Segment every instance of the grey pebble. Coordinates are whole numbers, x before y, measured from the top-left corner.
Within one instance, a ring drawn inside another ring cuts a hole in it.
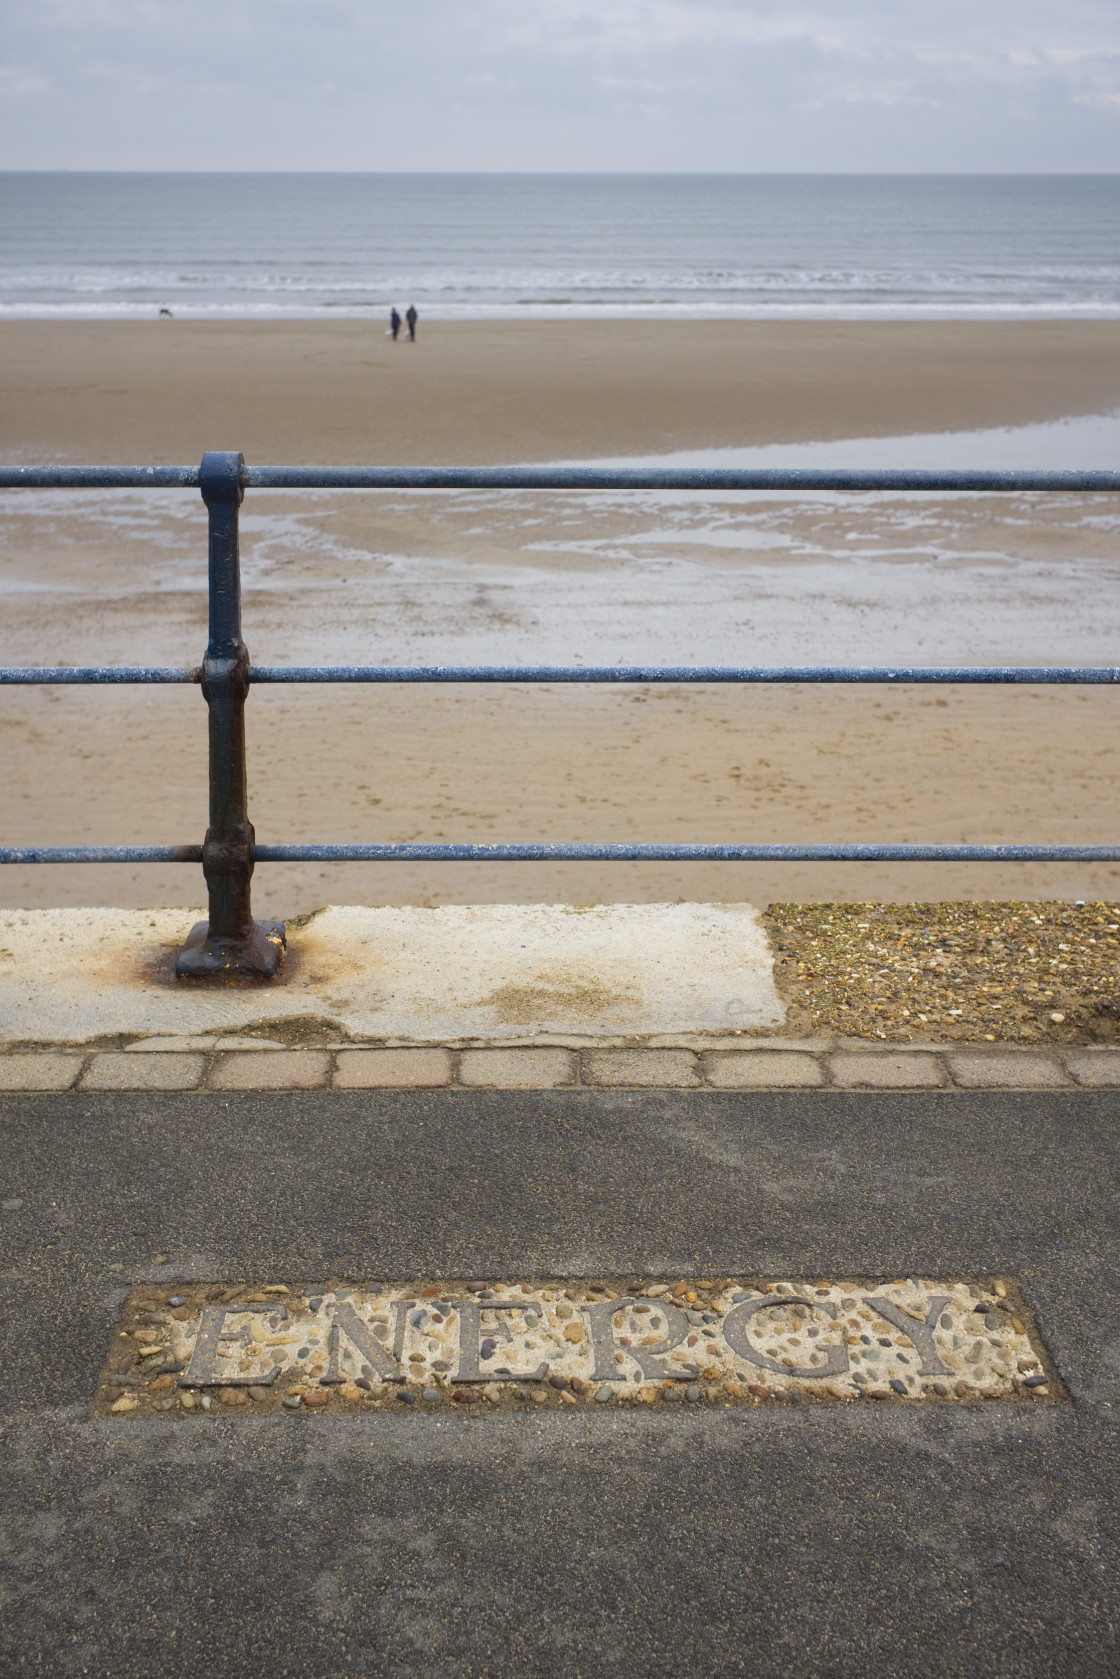
[[[891,1388],[895,1393],[906,1396],[908,1391],[905,1383],[901,1380],[897,1378],[892,1378],[889,1384]]]
[[[701,1313],[693,1308],[686,1309],[686,1316],[689,1323],[695,1326],[701,1325],[705,1320]]]
[[[308,1299],[308,1308],[313,1312],[317,1312],[322,1305],[322,1297]]]
[[[597,1390],[595,1397],[596,1402],[601,1403],[608,1403],[613,1397],[611,1388],[605,1384]]]
[[[701,1398],[701,1389],[696,1385],[691,1385],[685,1389],[685,1399],[689,1402],[698,1402]]]
[[[342,1288],[335,1291],[335,1299],[341,1301],[351,1299],[353,1290],[349,1288]]]
[[[497,1344],[496,1340],[492,1338],[487,1338],[482,1341],[480,1349],[480,1355],[482,1359],[490,1359],[494,1354],[496,1350]]]
[[[550,1385],[559,1390],[565,1390],[568,1386],[568,1379],[562,1375],[558,1374],[553,1374],[548,1377],[548,1381]]]
[[[681,1390],[676,1386],[672,1385],[662,1390],[662,1397],[666,1402],[675,1403],[680,1402],[682,1398]]]
[[[946,1384],[939,1382],[932,1383],[933,1392],[940,1397],[945,1398],[949,1396],[949,1390]]]
[[[422,1393],[423,1400],[430,1403],[439,1401],[440,1396],[439,1390],[434,1388],[425,1388]]]
[[[306,1359],[310,1354],[310,1346],[305,1345],[297,1350],[297,1359]]]
[[[953,1326],[953,1321],[949,1313],[943,1313],[940,1319],[940,1327],[944,1330],[951,1330]]]
[[[1048,1379],[1045,1375],[1041,1374],[1027,1376],[1023,1381],[1023,1387],[1032,1388],[1047,1384]]]
[[[283,1398],[282,1403],[285,1408],[295,1409],[300,1407],[302,1403],[302,1399],[300,1395],[290,1395]]]
[[[798,1388],[790,1388],[786,1396],[789,1402],[794,1403],[801,1403],[803,1398],[802,1390]]]
[[[397,1397],[400,1402],[407,1405],[411,1405],[415,1404],[415,1395],[408,1387],[398,1390]]]
[[[168,1298],[167,1304],[174,1308],[178,1308],[187,1304],[187,1297],[180,1295],[174,1295]]]
[[[114,1378],[115,1385],[124,1387],[129,1386],[134,1387],[140,1385],[140,1377],[130,1374],[118,1373]]]

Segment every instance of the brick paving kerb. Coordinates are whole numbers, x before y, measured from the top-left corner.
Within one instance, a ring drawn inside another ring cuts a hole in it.
[[[18,1051],[0,1055],[0,1091],[226,1091],[320,1089],[674,1089],[721,1091],[779,1089],[898,1090],[1120,1088],[1120,1050],[1104,1047],[1035,1050],[982,1046],[909,1049],[824,1048],[791,1042],[773,1047],[700,1050],[653,1048],[490,1048],[456,1050],[438,1046],[406,1048],[259,1048],[248,1050],[159,1049],[141,1053],[143,1042],[124,1050]]]

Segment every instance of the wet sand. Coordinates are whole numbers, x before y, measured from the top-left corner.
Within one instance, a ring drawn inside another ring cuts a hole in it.
[[[1008,425],[1109,410],[1120,404],[1120,321],[1050,322],[421,322],[416,345],[388,340],[381,321],[216,323],[164,321],[146,323],[17,321],[0,323],[0,457],[9,460],[193,462],[207,448],[240,448],[253,462],[481,463],[540,460]]]
[[[1120,511],[1109,498],[697,500],[384,497],[250,497],[245,512],[246,638],[257,661],[648,660],[659,663],[871,658],[1113,661],[1120,638]],[[205,446],[239,444],[256,460],[526,460],[1019,424],[1120,406],[1120,323],[858,325],[486,324],[423,327],[418,345],[391,345],[362,323],[201,326],[7,323],[0,329],[0,444],[7,459],[193,460]],[[259,689],[249,698],[251,807],[261,841],[428,839],[1111,841],[1120,829],[1115,692],[1054,689]],[[0,526],[0,662],[196,662],[205,643],[204,524],[195,496],[31,496],[6,496]],[[7,690],[0,701],[4,843],[165,843],[200,839],[205,825],[205,710],[198,690]],[[255,897],[261,912],[291,915],[331,902],[941,899],[1120,897],[1120,867],[578,864],[260,866]],[[3,905],[198,903],[199,869],[111,866],[0,870]]]

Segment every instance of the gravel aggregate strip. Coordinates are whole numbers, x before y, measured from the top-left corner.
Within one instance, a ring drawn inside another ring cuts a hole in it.
[[[830,1035],[901,1042],[997,1042],[1075,1044],[1120,1042],[1120,905],[1114,903],[1010,902],[923,904],[772,904],[764,916],[775,950],[775,979],[788,1011],[789,1036]]]

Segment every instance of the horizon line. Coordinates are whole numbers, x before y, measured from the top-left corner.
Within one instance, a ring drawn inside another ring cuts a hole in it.
[[[0,169],[0,177],[60,175],[193,176],[225,177],[252,176],[331,176],[373,178],[403,178],[484,176],[503,179],[553,177],[559,178],[756,179],[909,179],[917,178],[964,179],[1051,179],[1108,178],[1120,176],[1120,168],[1080,169],[952,169],[923,168],[890,170],[830,169],[765,170],[735,169],[648,170],[644,169],[395,169],[391,170],[324,168],[195,168],[187,167],[145,168],[62,166]]]

